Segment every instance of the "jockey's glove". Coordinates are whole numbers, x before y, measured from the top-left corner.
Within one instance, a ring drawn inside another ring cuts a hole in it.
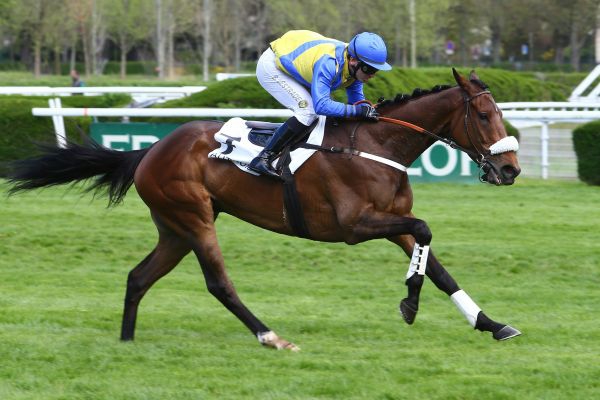
[[[365,103],[362,103],[358,106],[360,107],[358,111],[358,117],[371,121],[378,121],[379,115],[376,109],[376,108],[369,104]]]

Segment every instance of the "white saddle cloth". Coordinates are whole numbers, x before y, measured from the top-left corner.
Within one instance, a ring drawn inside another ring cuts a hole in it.
[[[251,129],[246,126],[245,120],[235,117],[226,122],[220,130],[215,134],[215,138],[221,145],[219,148],[209,153],[208,157],[232,161],[237,167],[244,171],[254,175],[259,175],[246,167],[258,154],[262,149],[262,147],[255,145],[249,141],[248,134]],[[291,154],[291,161],[289,167],[293,174],[316,150],[300,148],[295,150]],[[318,145],[322,145],[326,117],[320,116],[316,126],[308,138],[307,143]],[[276,164],[277,160],[273,162]]]

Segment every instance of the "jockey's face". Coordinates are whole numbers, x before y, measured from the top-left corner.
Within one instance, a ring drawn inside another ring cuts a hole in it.
[[[354,58],[350,58],[349,63],[349,69],[352,76],[361,82],[366,83],[369,79],[373,77],[378,70],[371,67],[365,64]]]

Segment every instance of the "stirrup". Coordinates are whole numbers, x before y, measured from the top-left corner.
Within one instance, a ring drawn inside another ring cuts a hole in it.
[[[275,178],[280,180],[282,179],[280,175],[276,170],[271,167],[271,160],[267,157],[259,156],[254,159],[251,162],[248,166],[249,169],[260,174],[261,175]]]

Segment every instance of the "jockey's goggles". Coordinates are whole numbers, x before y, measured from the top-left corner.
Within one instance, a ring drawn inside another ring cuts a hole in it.
[[[358,67],[362,72],[368,75],[372,75],[379,71],[378,69],[372,66],[367,64],[364,62],[359,60]]]

